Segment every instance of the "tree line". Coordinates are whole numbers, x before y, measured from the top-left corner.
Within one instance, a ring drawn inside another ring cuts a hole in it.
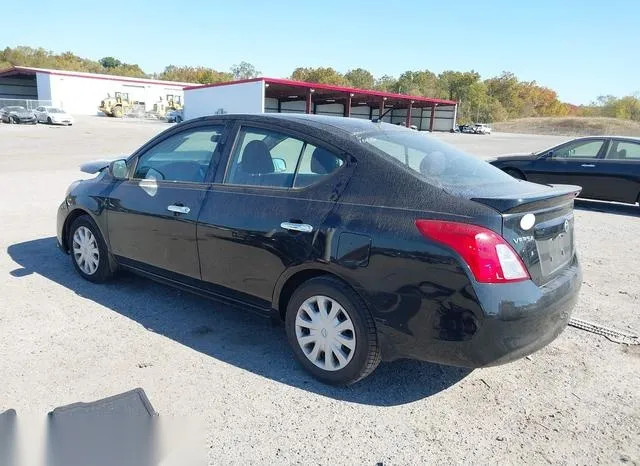
[[[406,71],[397,77],[386,75],[376,77],[368,70],[358,68],[342,73],[330,67],[298,67],[290,74],[290,79],[338,85],[459,101],[458,121],[463,123],[476,121],[491,122],[527,117],[560,116],[603,116],[640,121],[640,100],[637,95],[619,98],[610,95],[602,96],[590,104],[577,106],[559,101],[556,92],[533,81],[521,81],[512,73],[506,71],[498,76],[484,79],[475,71],[456,71],[448,70],[437,74],[428,70]],[[0,69],[16,65],[118,75],[205,84],[258,77],[262,73],[251,64],[244,61],[224,71],[203,67],[167,65],[161,73],[146,74],[137,64],[125,63],[114,57],[105,57],[96,61],[80,57],[70,52],[58,54],[39,48],[20,46],[15,48],[6,48],[0,52]]]

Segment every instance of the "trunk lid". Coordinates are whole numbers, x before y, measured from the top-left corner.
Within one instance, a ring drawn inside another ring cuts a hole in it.
[[[521,182],[516,189],[505,192],[505,186],[500,194],[490,195],[486,192],[472,200],[489,206],[500,212],[502,219],[502,235],[518,254],[527,268],[532,280],[538,285],[543,285],[554,278],[573,262],[575,255],[573,203],[581,188],[577,186],[563,185],[554,185],[550,186]]]

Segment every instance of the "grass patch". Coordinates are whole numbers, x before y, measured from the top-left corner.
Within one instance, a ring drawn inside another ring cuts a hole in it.
[[[612,118],[600,117],[538,117],[536,118],[526,118],[494,123],[492,125],[493,130],[498,132],[574,136],[607,135],[628,136],[640,137],[640,122]]]

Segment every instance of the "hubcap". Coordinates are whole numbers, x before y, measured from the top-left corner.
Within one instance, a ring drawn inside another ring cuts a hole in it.
[[[353,357],[356,346],[355,332],[353,323],[346,311],[336,300],[325,296],[313,296],[305,301],[300,307],[296,315],[295,328],[298,344],[308,359],[319,368],[329,371],[336,371],[345,368]]]
[[[80,226],[74,233],[72,246],[74,259],[79,268],[87,275],[91,275],[95,273],[99,265],[100,255],[96,239],[90,230],[84,226]]]

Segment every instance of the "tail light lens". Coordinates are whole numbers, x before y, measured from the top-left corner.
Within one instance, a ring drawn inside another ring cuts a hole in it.
[[[468,265],[477,281],[485,283],[501,283],[522,281],[530,278],[528,273],[521,259],[503,237],[488,229],[475,225],[455,222],[418,219],[416,223],[417,228],[425,237],[450,247],[460,255]]]

